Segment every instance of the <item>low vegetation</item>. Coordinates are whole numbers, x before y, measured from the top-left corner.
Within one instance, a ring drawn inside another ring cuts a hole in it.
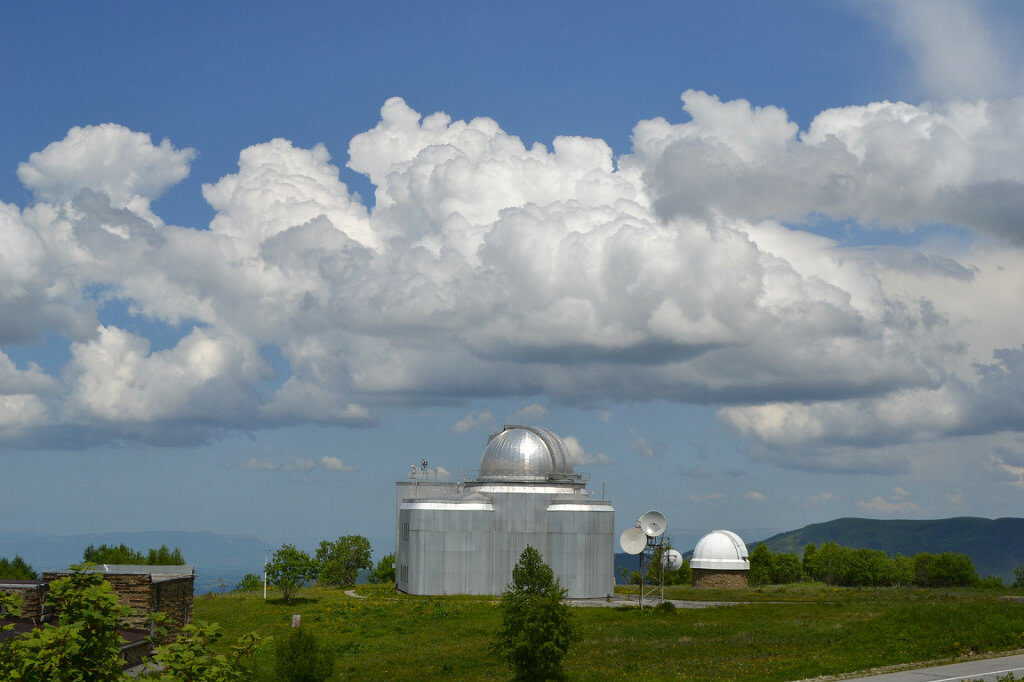
[[[572,612],[581,638],[568,651],[562,663],[569,680],[645,679],[736,680],[793,680],[923,662],[952,662],[962,657],[1024,648],[1024,604],[998,598],[1022,592],[1008,589],[838,588],[816,583],[731,590],[701,590],[686,586],[665,587],[665,598],[738,602],[742,605],[695,609],[578,608]],[[502,623],[502,611],[495,597],[409,597],[382,585],[362,585],[354,588],[363,599],[350,598],[340,589],[310,587],[289,606],[275,589],[266,602],[256,593],[233,593],[196,599],[195,618],[220,623],[229,642],[251,631],[277,639],[290,633],[291,614],[301,614],[303,623],[336,662],[332,680],[498,680],[510,678],[507,666],[488,649]],[[256,651],[253,680],[276,680],[273,650]]]
[[[812,543],[805,546],[802,559],[795,553],[772,553],[764,543],[759,543],[750,555],[749,581],[752,585],[785,584],[807,580],[819,581],[831,586],[856,587],[908,586],[929,587],[1003,587],[1002,580],[996,577],[979,578],[970,557],[964,553],[946,552],[935,554],[924,552],[911,556],[897,555],[891,557],[881,550],[846,547],[827,541],[819,547]]]

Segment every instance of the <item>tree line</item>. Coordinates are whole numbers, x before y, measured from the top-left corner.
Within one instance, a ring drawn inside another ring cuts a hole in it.
[[[98,547],[91,544],[83,550],[82,562],[90,564],[158,565],[184,565],[185,561],[180,548],[169,549],[166,544],[158,548],[150,548],[144,553],[122,543],[118,546],[102,544]],[[0,580],[34,580],[39,578],[37,571],[20,556],[16,555],[12,561],[0,556]]]
[[[344,535],[333,541],[322,540],[314,556],[287,543],[277,549],[265,567],[267,582],[280,590],[286,603],[290,602],[300,588],[315,581],[319,585],[346,587],[354,585],[361,569],[373,569],[369,577],[371,583],[394,582],[394,553],[386,555],[374,566],[371,559],[372,551],[370,542],[363,535]],[[257,574],[251,573],[245,576],[237,586],[237,590],[253,590],[262,588],[263,581]]]
[[[890,557],[885,551],[863,548],[851,548],[827,541],[819,547],[812,543],[805,546],[802,558],[797,553],[774,553],[763,543],[759,543],[751,553],[748,581],[752,586],[793,583],[805,580],[823,582],[830,586],[859,587],[907,586],[930,587],[1004,587],[1002,580],[997,577],[979,578],[969,554],[950,552],[935,554],[924,552],[911,556],[897,555]],[[1018,567],[1015,587],[1024,587],[1024,567]]]

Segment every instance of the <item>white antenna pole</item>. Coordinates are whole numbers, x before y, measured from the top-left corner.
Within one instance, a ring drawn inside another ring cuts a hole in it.
[[[269,550],[265,550],[264,580],[263,593],[263,597],[265,601],[267,597],[267,567],[269,560]]]

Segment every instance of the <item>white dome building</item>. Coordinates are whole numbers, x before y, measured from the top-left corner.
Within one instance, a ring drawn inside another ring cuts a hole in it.
[[[716,530],[704,536],[696,545],[690,564],[693,576],[693,583],[695,587],[736,589],[748,587],[747,576],[749,569],[749,555],[745,544],[736,533],[725,530]]]
[[[609,501],[590,498],[584,478],[574,473],[571,455],[561,439],[548,429],[532,426],[508,425],[490,437],[482,455],[477,476],[459,483],[414,482],[398,484],[398,517],[396,561],[396,587],[409,594],[501,594],[512,579],[512,570],[527,544],[539,550],[570,598],[605,597],[613,592],[614,511]]]

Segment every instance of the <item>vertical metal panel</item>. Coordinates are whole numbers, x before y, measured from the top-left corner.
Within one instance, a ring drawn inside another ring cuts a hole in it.
[[[502,492],[495,490],[485,496],[493,503],[493,511],[453,509],[400,508],[398,515],[397,585],[400,590],[412,594],[500,594],[511,580],[513,568],[528,543],[539,550],[571,598],[604,597],[613,590],[614,514],[608,502],[588,508],[589,498],[582,489],[569,496],[581,504],[555,504],[556,511],[547,511],[555,495],[550,493]],[[458,502],[458,495],[438,498]],[[408,541],[404,532],[404,523],[409,523]],[[558,500],[564,502],[565,490]]]

